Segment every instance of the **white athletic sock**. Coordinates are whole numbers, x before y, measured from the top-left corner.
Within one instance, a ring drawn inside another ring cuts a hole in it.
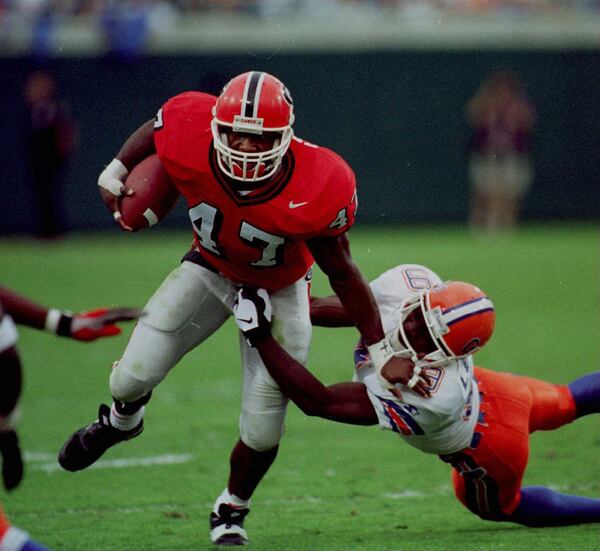
[[[234,507],[239,508],[249,508],[250,500],[246,500],[239,497],[229,492],[228,488],[225,488],[222,493],[217,499],[213,507],[214,512],[217,513],[220,505],[223,503],[226,503]]]
[[[110,424],[115,428],[119,430],[126,431],[133,429],[140,423],[144,416],[145,406],[142,407],[132,415],[126,415],[117,411],[113,401],[110,412]]]

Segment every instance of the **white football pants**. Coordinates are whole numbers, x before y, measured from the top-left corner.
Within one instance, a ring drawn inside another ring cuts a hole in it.
[[[238,288],[222,276],[193,263],[186,261],[171,272],[145,306],[146,315],[138,321],[123,355],[111,373],[110,388],[113,398],[127,402],[135,401],[152,390],[186,353],[200,344],[217,330],[232,313]],[[242,441],[254,450],[265,451],[277,445],[282,437],[287,401],[264,366],[256,350],[248,346],[240,331],[240,341],[243,373],[243,389],[240,431]],[[312,330],[309,307],[309,282],[303,278],[292,285],[270,294],[273,311],[273,335],[284,344],[287,352],[299,362],[306,363]]]

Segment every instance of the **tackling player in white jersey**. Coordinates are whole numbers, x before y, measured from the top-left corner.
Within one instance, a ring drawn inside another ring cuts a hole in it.
[[[555,429],[581,416],[600,411],[600,372],[591,373],[567,385],[558,385],[531,378],[496,372],[474,366],[471,354],[486,343],[494,330],[495,314],[492,302],[479,288],[463,282],[442,282],[436,274],[424,266],[401,265],[386,272],[370,284],[382,317],[384,329],[397,355],[412,358],[416,364],[414,377],[423,377],[429,384],[431,398],[421,398],[406,385],[400,384],[391,367],[375,370],[364,347],[359,343],[355,353],[355,380],[326,387],[282,349],[270,333],[270,307],[267,294],[246,287],[239,292],[235,320],[252,346],[256,347],[269,371],[284,393],[307,414],[351,424],[374,425],[396,432],[408,443],[427,453],[435,454],[452,466],[452,478],[457,498],[474,513],[487,520],[510,521],[529,526],[556,526],[600,521],[600,500],[563,494],[545,487],[521,487],[528,457],[530,432]],[[351,321],[336,297],[312,298],[311,317],[313,324],[332,327],[351,325]]]
[[[469,444],[476,420],[476,413],[479,407],[479,393],[473,375],[473,362],[471,356],[462,353],[468,351],[472,352],[486,343],[493,331],[495,316],[493,305],[475,286],[455,283],[450,292],[462,292],[467,294],[461,299],[465,306],[454,310],[452,338],[460,358],[448,357],[441,348],[429,354],[418,363],[431,380],[429,398],[423,398],[412,392],[405,392],[401,394],[376,372],[371,364],[366,347],[360,342],[355,351],[355,380],[364,383],[379,420],[380,427],[398,432],[409,444],[429,453],[443,453],[447,450],[461,449]],[[417,354],[405,347],[400,340],[403,336],[396,331],[400,319],[419,307],[419,292],[436,286],[441,289],[442,282],[438,275],[423,266],[406,264],[390,270],[370,284],[380,310],[385,333],[389,335],[394,349],[409,357]],[[458,343],[457,332],[467,333],[464,325],[471,325],[473,316],[478,316],[484,327],[475,340],[470,333]],[[313,300],[313,313],[318,314],[318,300]],[[440,345],[444,342],[441,336]]]

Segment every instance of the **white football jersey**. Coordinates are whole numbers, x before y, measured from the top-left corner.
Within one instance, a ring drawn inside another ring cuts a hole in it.
[[[402,395],[402,401],[381,386],[377,375],[370,365],[366,347],[360,342],[355,352],[355,379],[365,384],[370,398],[378,417],[380,428],[395,431],[409,444],[427,453],[449,454],[469,446],[479,412],[479,392],[473,374],[473,362],[470,356],[460,360],[450,360],[439,366],[426,368],[432,381],[430,398],[423,398],[404,385],[397,385]],[[441,282],[439,276],[423,265],[403,264],[387,271],[370,284],[378,305],[386,335],[399,324],[401,305],[408,296]],[[426,367],[426,361],[420,365]]]

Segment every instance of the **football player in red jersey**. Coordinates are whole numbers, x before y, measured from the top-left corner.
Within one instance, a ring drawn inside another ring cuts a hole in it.
[[[424,381],[413,373],[413,362],[392,356],[371,291],[351,257],[347,233],[354,221],[357,206],[354,171],[333,151],[301,140],[293,136],[294,111],[291,96],[281,81],[265,72],[253,71],[234,77],[217,97],[198,92],[186,92],[167,100],[156,116],[133,133],[99,177],[100,194],[122,230],[129,230],[118,211],[119,197],[133,192],[123,183],[132,167],[156,151],[170,177],[187,201],[195,242],[179,266],[169,275],[146,306],[147,316],[138,324],[123,355],[110,376],[112,407],[101,405],[98,421],[72,434],[59,454],[60,464],[69,471],[84,469],[98,459],[111,445],[139,434],[143,425],[143,411],[153,389],[182,356],[217,330],[231,314],[238,288],[243,284],[264,287],[269,293],[275,320],[275,335],[298,362],[306,362],[311,335],[309,308],[310,269],[314,261],[328,277],[332,288],[354,320],[379,368],[391,361],[418,393],[427,394]],[[218,544],[240,544],[248,541],[243,525],[252,493],[275,458],[283,431],[287,401],[265,369],[258,354],[242,338],[243,390],[240,437],[231,455],[229,484],[216,501],[211,516],[211,540]]]
[[[16,345],[18,337],[15,323],[49,331],[59,335],[83,341],[91,341],[102,337],[115,335],[121,332],[116,322],[138,319],[141,310],[127,308],[103,309],[75,314],[55,309],[48,309],[5,287],[0,287],[0,455],[2,459],[2,476],[4,487],[10,491],[18,486],[23,476],[23,462],[16,430],[16,426],[19,415],[18,401],[21,393],[22,379],[22,367]],[[46,551],[45,547],[30,539],[26,533],[11,524],[0,509],[0,549],[4,551]]]

